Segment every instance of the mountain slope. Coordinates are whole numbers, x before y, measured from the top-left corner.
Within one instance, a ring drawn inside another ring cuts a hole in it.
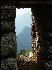
[[[18,35],[17,40],[17,52],[18,52],[24,49],[27,50],[31,48],[31,42],[30,44],[31,38],[31,31],[30,27],[25,26],[22,32]]]

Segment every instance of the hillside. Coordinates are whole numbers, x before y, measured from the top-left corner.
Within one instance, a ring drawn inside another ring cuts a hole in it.
[[[31,38],[31,31],[30,27],[25,26],[23,30],[17,37],[17,52],[21,51],[22,50],[29,50],[31,47],[31,42],[30,44]]]

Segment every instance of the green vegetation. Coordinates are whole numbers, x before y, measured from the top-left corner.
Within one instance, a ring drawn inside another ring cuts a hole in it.
[[[30,51],[31,53],[32,49],[32,48],[28,50],[22,50],[16,55],[21,55],[25,56],[29,54]]]

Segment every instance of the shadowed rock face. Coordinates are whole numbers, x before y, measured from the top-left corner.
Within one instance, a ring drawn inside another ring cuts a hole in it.
[[[16,59],[12,58],[9,58],[1,61],[1,70],[19,70],[15,67],[17,66],[17,62]]]
[[[52,21],[51,18],[52,20],[52,15],[51,10],[52,12],[52,6],[50,7],[51,6],[44,7],[46,6],[42,7],[36,8],[36,12],[35,9],[32,9],[32,10],[34,17],[38,18],[37,19],[38,25],[39,23],[39,27],[40,31],[39,29],[40,42],[40,50],[39,54],[38,61],[39,62],[41,67],[43,66],[43,70],[47,70],[52,69],[52,66],[49,65],[52,65],[51,63],[52,59],[51,55],[52,57],[52,43],[51,45],[52,41],[52,23],[51,25]],[[51,12],[51,16],[50,14]],[[51,48],[51,49],[50,50],[50,48]]]
[[[14,33],[8,33],[10,34],[5,34],[1,39],[1,56],[4,60],[4,58],[12,57],[16,57],[16,47],[17,49],[16,42],[16,34]]]
[[[9,5],[5,3],[7,2],[2,3],[1,1],[1,53],[2,59],[10,57],[11,58],[12,57],[16,57],[16,45],[17,47],[16,43],[16,39],[15,26],[15,19],[16,13],[15,12],[16,10],[14,5]],[[12,48],[13,48],[13,49],[12,50]]]

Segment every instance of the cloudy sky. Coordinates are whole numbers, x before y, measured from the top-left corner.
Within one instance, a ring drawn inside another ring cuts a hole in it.
[[[31,8],[27,8],[21,9],[23,8],[17,9],[16,7],[16,12],[15,25],[16,29],[15,30],[17,36],[22,30],[23,30],[25,26],[30,27],[32,23],[31,14],[32,16]]]

